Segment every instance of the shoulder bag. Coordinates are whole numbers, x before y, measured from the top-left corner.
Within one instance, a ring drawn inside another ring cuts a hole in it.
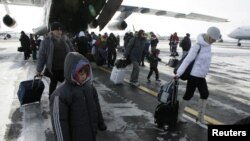
[[[191,72],[196,59],[201,49],[201,44],[197,54],[195,58],[187,67],[181,76],[178,77],[182,80],[187,80],[190,75]],[[186,57],[187,55],[186,56],[182,58],[174,69],[174,74],[178,73],[177,72],[177,71]]]

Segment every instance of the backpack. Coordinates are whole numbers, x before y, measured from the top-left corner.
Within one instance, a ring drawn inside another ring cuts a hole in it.
[[[176,80],[172,80],[172,81],[166,84],[167,87],[165,87],[164,86],[160,89],[158,99],[161,98],[160,105],[159,103],[155,109],[154,117],[155,121],[155,124],[157,124],[157,126],[164,129],[166,124],[168,127],[168,129],[170,129],[176,125],[177,121],[178,113],[179,103],[177,99],[178,87],[178,81]],[[163,89],[166,88],[165,91],[161,92],[161,90],[165,90]],[[162,101],[164,102],[161,102]]]
[[[179,104],[177,100],[177,103],[173,105],[169,103],[169,104],[160,103],[159,106],[158,104],[155,110],[154,117],[155,121],[154,121],[156,125],[160,128],[161,128],[165,129],[165,125],[169,126],[168,127],[168,129],[172,129],[177,123],[178,116],[178,112]]]
[[[179,46],[182,47],[184,46],[184,42],[185,38],[183,39],[182,40]]]
[[[164,104],[171,102],[171,99],[174,93],[176,93],[175,84],[175,80],[173,80],[168,83],[166,83],[162,85],[161,86],[157,96],[158,101],[162,103],[166,103]]]

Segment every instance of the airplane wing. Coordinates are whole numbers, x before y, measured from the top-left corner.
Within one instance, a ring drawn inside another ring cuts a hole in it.
[[[132,6],[124,5],[120,5],[119,9],[116,11],[119,11],[120,12],[118,17],[115,18],[114,21],[109,22],[109,24],[107,25],[109,29],[114,30],[122,30],[126,29],[127,25],[125,19],[129,17],[131,14],[136,13],[151,15],[158,16],[162,16],[187,19],[202,21],[211,22],[229,22],[227,19],[218,17],[201,14],[192,12],[188,14],[175,12],[162,10],[153,9],[149,8]],[[105,25],[99,26],[101,27],[100,30],[105,27],[106,23]]]
[[[75,33],[79,32],[81,30],[87,30],[89,24],[94,28],[98,26],[100,31],[104,28],[107,24],[114,29],[124,30],[127,26],[125,19],[133,13],[149,14],[150,15],[171,17],[188,19],[205,21],[212,22],[228,22],[227,19],[206,15],[195,13],[190,13],[188,14],[169,11],[153,9],[141,7],[132,6],[128,6],[122,5],[123,0],[85,0],[81,1],[77,0],[63,0],[65,1],[59,0],[0,0],[0,4],[5,5],[7,15],[3,17],[4,24],[9,27],[13,27],[16,23],[14,18],[10,17],[7,6],[6,5],[18,5],[42,6],[45,8],[44,25],[33,30],[35,34],[42,34],[48,31],[48,25],[52,22],[56,21],[60,21],[65,27],[68,32]],[[116,21],[117,22],[109,22],[117,11],[120,11],[120,15]]]
[[[45,1],[46,0],[0,0],[0,4],[5,4],[9,5],[7,4],[14,5],[20,5],[35,6],[42,7],[44,5]]]
[[[123,20],[125,20],[130,14],[135,13],[147,14],[149,15],[162,16],[178,18],[182,18],[187,19],[197,20],[211,22],[230,22],[226,19],[217,17],[206,15],[195,13],[192,12],[188,14],[175,12],[169,11],[161,10],[146,8],[142,7],[130,6],[121,5],[119,9],[120,12],[125,13],[126,13]]]
[[[109,0],[104,7],[98,18],[99,30],[101,31],[111,19],[116,12],[119,8],[123,0]]]

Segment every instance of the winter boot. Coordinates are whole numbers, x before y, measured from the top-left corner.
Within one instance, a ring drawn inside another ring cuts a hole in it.
[[[184,110],[186,106],[188,101],[183,99],[183,100],[179,102],[179,106],[178,117],[178,122],[182,123],[186,123],[187,122],[183,117]]]
[[[196,122],[198,122],[198,121],[203,124],[206,124],[206,120],[205,122],[204,117],[206,108],[207,100],[205,99],[200,99],[199,102],[199,110],[198,115],[196,119]]]

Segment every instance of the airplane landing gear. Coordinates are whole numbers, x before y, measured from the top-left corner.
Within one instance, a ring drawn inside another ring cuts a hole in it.
[[[241,46],[240,40],[238,40],[237,46]]]

